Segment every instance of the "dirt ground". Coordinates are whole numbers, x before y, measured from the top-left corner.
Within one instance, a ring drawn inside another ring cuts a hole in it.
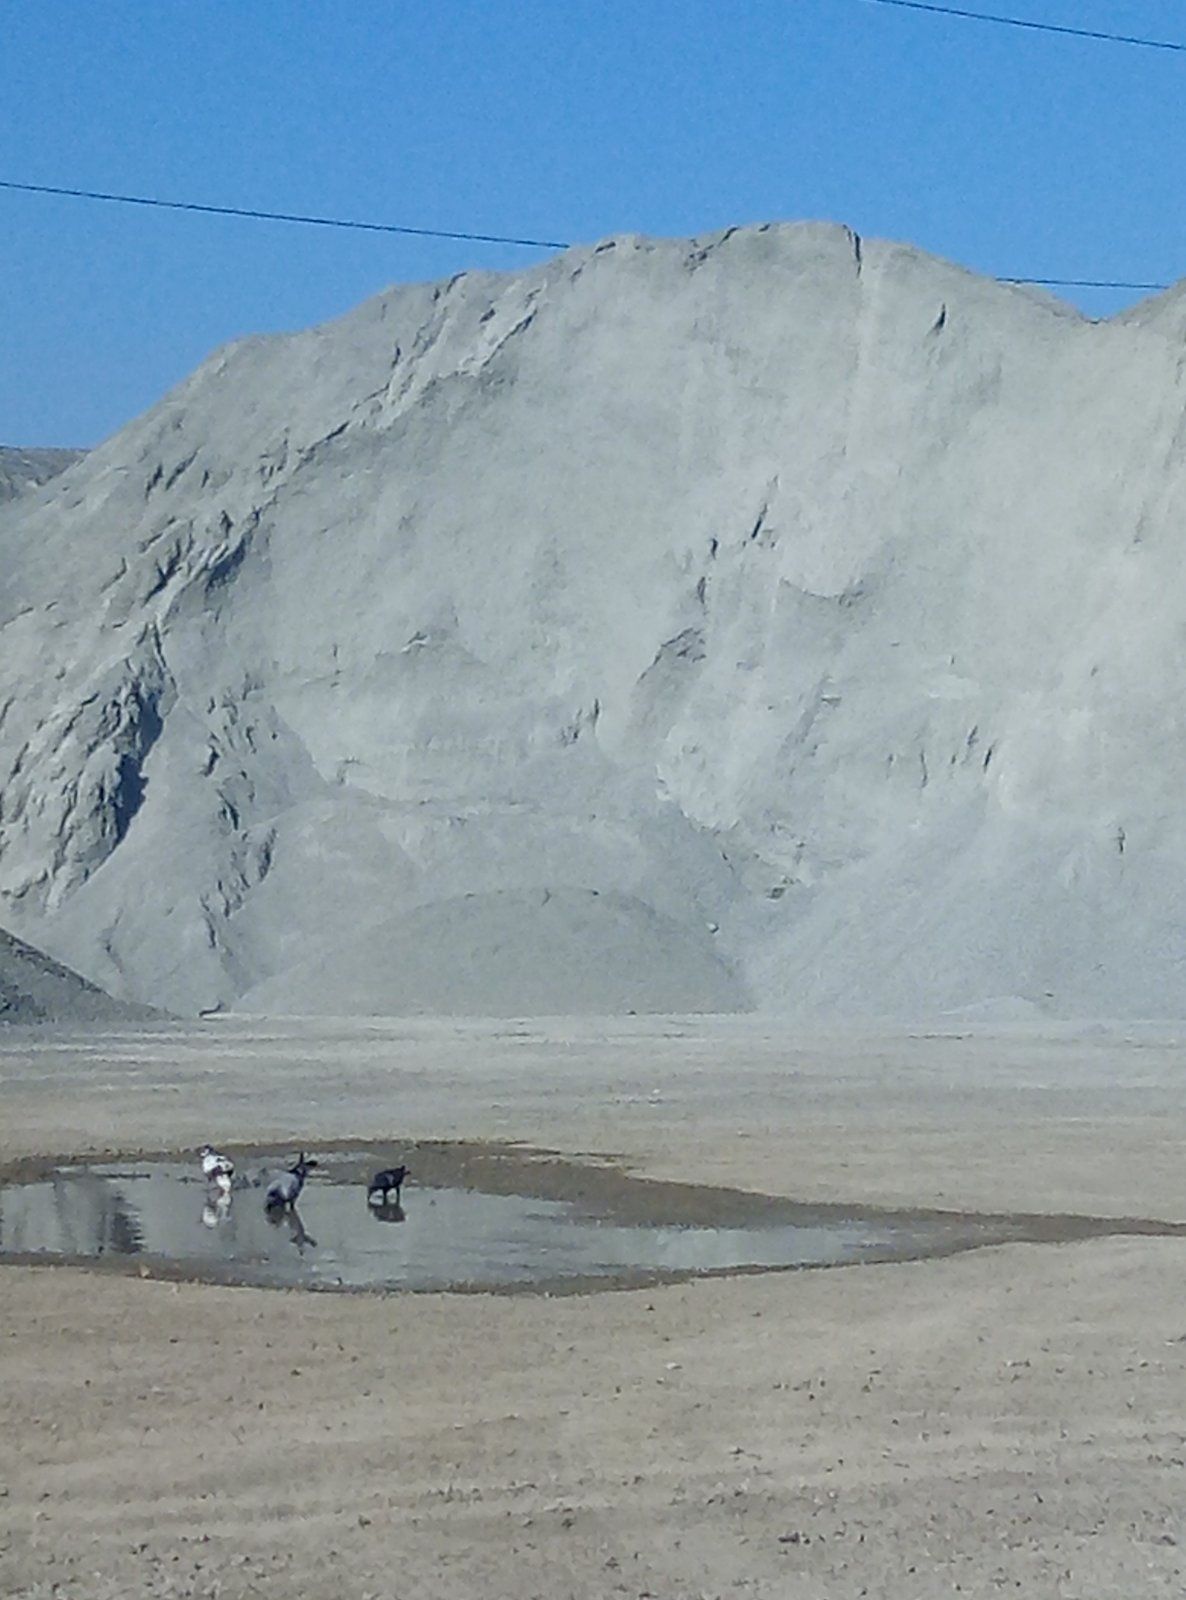
[[[59,1268],[0,1267],[0,1594],[25,1600],[111,1600],[115,1597],[503,1597],[837,1597],[1028,1596],[1128,1600],[1186,1590],[1186,1239],[1104,1238],[1067,1245],[1007,1245],[937,1261],[731,1278],[572,1297],[346,1297],[179,1284]],[[0,1164],[42,1155],[188,1148],[205,1139],[500,1139],[607,1157],[642,1175],[723,1184],[807,1200],[1184,1219],[1186,1104],[1179,1040],[1150,1030],[806,1035],[767,1020],[629,1019],[546,1023],[265,1024],[241,1020],[123,1035],[0,1034]]]

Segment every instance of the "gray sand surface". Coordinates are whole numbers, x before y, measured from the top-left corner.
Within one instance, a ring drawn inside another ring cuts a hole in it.
[[[805,224],[734,229],[695,240],[616,239],[571,250],[529,271],[394,288],[325,327],[221,349],[167,397],[50,483],[0,506],[0,923],[115,994],[191,1015],[217,1004],[273,1013],[577,1013],[751,1008],[803,1017],[913,1017],[973,1006],[1000,1017],[1183,1017],[1183,525],[1186,290],[1180,286],[1107,323],[903,246]]]
[[[0,1342],[6,1426],[0,1438],[0,1592],[30,1600],[262,1594],[277,1600],[420,1594],[446,1600],[635,1596],[987,1597],[1006,1592],[1098,1600],[1183,1592],[1186,1356],[1183,1241],[1126,1239],[997,1248],[938,1262],[732,1279],[558,1300],[438,1296],[345,1300],[94,1276],[71,1269],[0,1269],[6,1336]],[[796,1198],[1182,1218],[1186,1101],[1178,1037],[1154,1029],[802,1032],[762,1019],[681,1017],[509,1024],[437,1021],[276,1024],[249,1020],[73,1037],[12,1028],[0,1038],[0,1163],[50,1153],[192,1146],[203,1138],[518,1138],[659,1177],[697,1178]]]
[[[115,999],[32,946],[0,929],[0,1024],[20,1024],[50,1022],[78,1026],[108,1026],[147,1020],[157,1014],[149,1007]]]
[[[78,450],[49,448],[33,449],[0,446],[0,502],[12,499],[49,481],[81,458],[83,452]]]

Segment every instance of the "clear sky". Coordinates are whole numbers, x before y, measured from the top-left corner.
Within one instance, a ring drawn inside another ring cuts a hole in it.
[[[623,231],[679,236],[753,220],[823,218],[921,246],[991,274],[1165,280],[1186,275],[1186,56],[1029,33],[841,0],[105,0],[4,0],[0,8],[0,178],[580,242]],[[524,267],[547,253],[493,245],[409,239],[170,213],[0,192],[0,443],[91,445],[156,400],[215,346],[243,332],[309,326],[395,282],[442,276],[467,267]],[[982,10],[1186,41],[1186,0],[983,0]],[[1118,309],[1136,296],[1087,290],[1073,296],[1094,315]]]

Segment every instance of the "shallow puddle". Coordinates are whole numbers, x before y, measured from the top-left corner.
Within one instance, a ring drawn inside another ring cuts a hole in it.
[[[392,1290],[597,1288],[714,1273],[907,1259],[946,1253],[1004,1240],[1128,1230],[1122,1225],[1061,1218],[1070,1227],[1032,1231],[1022,1219],[875,1213],[864,1215],[691,1186],[653,1184],[556,1160],[537,1168],[523,1159],[486,1164],[484,1188],[436,1180],[450,1169],[438,1150],[423,1155],[424,1179],[405,1186],[402,1205],[376,1209],[367,1202],[365,1178],[373,1164],[356,1152],[322,1153],[296,1210],[268,1213],[262,1183],[291,1159],[240,1161],[235,1190],[222,1198],[208,1190],[192,1162],[157,1160],[54,1168],[29,1181],[0,1184],[0,1260],[97,1262],[141,1268],[146,1274],[279,1287]]]

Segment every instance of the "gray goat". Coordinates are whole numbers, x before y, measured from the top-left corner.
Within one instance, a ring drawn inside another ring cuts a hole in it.
[[[294,1207],[302,1191],[308,1171],[318,1165],[317,1161],[306,1157],[303,1151],[292,1168],[274,1177],[268,1185],[265,1194],[265,1205],[267,1209],[290,1208]]]

